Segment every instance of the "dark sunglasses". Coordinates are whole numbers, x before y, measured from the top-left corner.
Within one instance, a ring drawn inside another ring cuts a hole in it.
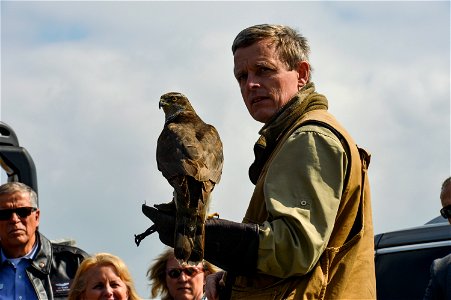
[[[183,271],[186,275],[192,277],[203,271],[200,268],[196,267],[188,267],[186,268],[178,268],[168,269],[167,272],[168,276],[173,279],[179,278],[179,277]]]
[[[443,207],[440,211],[440,212],[443,217],[443,218],[448,219],[446,218],[451,218],[451,205],[447,205],[449,206]]]
[[[0,210],[0,220],[4,221],[10,219],[13,213],[16,213],[20,218],[24,218],[28,217],[31,213],[37,210],[37,208],[31,207],[21,207],[17,208],[11,209],[6,209]]]

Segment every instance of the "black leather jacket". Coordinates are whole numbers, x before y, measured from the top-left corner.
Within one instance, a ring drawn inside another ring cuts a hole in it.
[[[52,243],[43,235],[37,232],[37,237],[40,242],[39,248],[33,261],[27,269],[28,276],[36,292],[38,299],[67,299],[71,283],[80,264],[88,255],[86,252],[76,247],[56,243]]]

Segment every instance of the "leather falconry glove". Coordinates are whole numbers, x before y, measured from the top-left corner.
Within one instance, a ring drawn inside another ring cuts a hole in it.
[[[206,219],[205,228],[205,238],[204,255],[206,260],[223,269],[238,275],[244,275],[256,273],[257,259],[259,241],[258,232],[258,224],[253,224],[239,223],[217,218]],[[138,246],[141,240],[154,232],[158,232],[160,240],[166,245],[174,248],[175,211],[170,212],[156,204],[154,208],[143,204],[142,211],[154,224],[145,232],[139,235],[135,235],[135,241]]]

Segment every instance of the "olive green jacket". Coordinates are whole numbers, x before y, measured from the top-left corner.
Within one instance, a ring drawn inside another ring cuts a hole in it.
[[[367,176],[367,170],[370,156],[362,149],[358,148],[344,128],[326,110],[319,109],[306,112],[282,137],[261,171],[256,187],[243,222],[260,224],[260,241],[257,265],[258,271],[254,276],[237,276],[232,287],[232,299],[376,299],[374,260],[374,246],[369,184]]]

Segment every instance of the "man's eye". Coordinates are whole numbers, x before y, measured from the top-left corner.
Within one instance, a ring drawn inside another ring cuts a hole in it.
[[[264,73],[271,72],[272,70],[271,68],[267,67],[260,67],[259,69],[260,73]]]
[[[247,78],[247,74],[238,74],[236,77],[237,81],[240,82],[245,81]]]

